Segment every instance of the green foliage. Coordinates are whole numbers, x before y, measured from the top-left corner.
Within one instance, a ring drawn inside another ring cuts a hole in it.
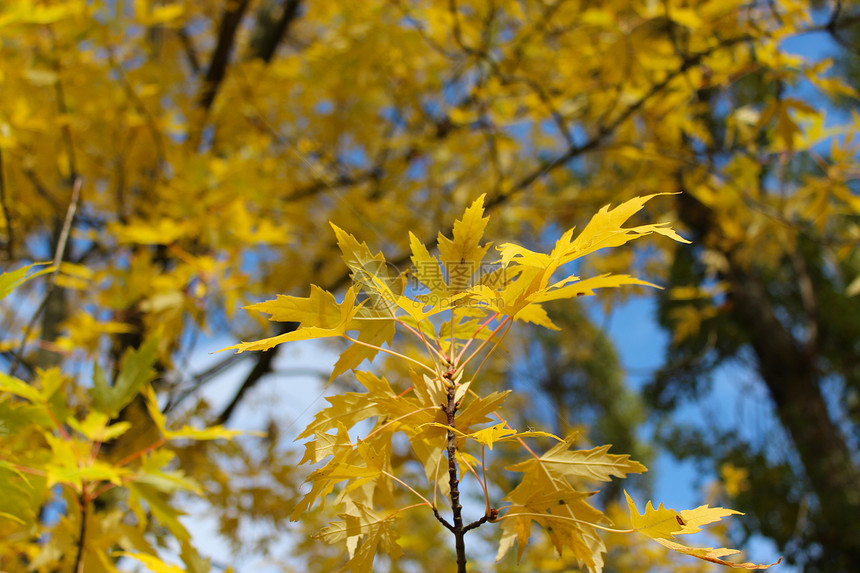
[[[114,417],[140,393],[141,388],[153,378],[155,373],[153,366],[157,358],[158,342],[156,338],[152,338],[139,349],[129,349],[123,357],[117,377],[112,386],[108,384],[104,372],[96,362],[93,367],[93,383],[91,391],[93,406],[97,411],[104,412]]]
[[[73,572],[118,572],[116,558],[125,555],[134,557],[155,571],[183,571],[162,561],[155,546],[143,537],[148,528],[158,523],[183,544],[183,558],[190,569],[199,557],[189,544],[190,535],[179,519],[181,512],[170,499],[177,492],[202,495],[201,487],[175,467],[175,454],[167,447],[168,441],[181,438],[203,440],[233,437],[236,432],[219,429],[169,431],[165,426],[150,385],[157,351],[157,340],[151,339],[139,351],[129,351],[124,357],[115,380],[110,385],[98,364],[94,365],[93,385],[88,393],[75,392],[71,381],[57,369],[40,371],[32,384],[0,372],[0,477],[4,486],[0,490],[0,529],[4,540],[0,545],[0,561],[5,571],[54,570],[60,567]],[[115,421],[120,411],[137,397],[145,399],[160,437],[118,460],[104,454],[109,445],[130,432],[140,431],[128,421]],[[42,508],[56,502],[59,496],[70,508],[54,526],[42,518]],[[0,276],[0,284],[10,285],[6,293],[24,280],[29,267]],[[104,507],[105,498],[119,496],[126,501]],[[50,542],[38,542],[44,535]]]

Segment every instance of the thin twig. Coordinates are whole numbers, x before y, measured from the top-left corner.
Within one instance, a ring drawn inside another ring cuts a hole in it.
[[[469,524],[464,526],[463,531],[464,534],[469,531],[478,527],[491,519],[491,513],[487,513],[479,519]]]
[[[178,29],[177,34],[181,44],[182,44],[189,66],[194,76],[198,76],[201,70],[201,66],[197,55],[197,51],[193,43],[193,40],[188,33],[187,29],[183,26]]]
[[[448,428],[447,435],[447,450],[449,481],[449,497],[451,501],[453,533],[455,537],[455,544],[457,559],[457,573],[466,573],[466,560],[462,513],[462,506],[460,502],[459,482],[456,459],[456,446],[455,419],[457,408],[455,397],[456,393],[455,384],[450,384],[447,389],[447,404],[443,404],[442,409],[446,415]]]
[[[572,159],[595,149],[648,102],[669,86],[673,80],[699,63],[705,58],[721,49],[752,40],[751,36],[744,34],[739,36],[723,40],[718,44],[702,51],[691,55],[682,62],[680,66],[666,75],[664,79],[652,85],[648,91],[635,101],[630,104],[614,119],[600,126],[594,134],[587,140],[580,144],[568,147],[565,151],[553,158],[543,161],[531,171],[523,176],[505,191],[488,199],[485,203],[486,210],[508,200],[512,196],[528,188],[538,180],[553,171],[565,165]]]
[[[52,64],[57,78],[54,84],[56,100],[57,100],[57,112],[62,117],[68,115],[68,107],[66,102],[65,93],[62,82],[62,70],[58,53],[56,38],[52,27],[49,24],[46,28],[51,41],[51,45],[53,53]],[[78,177],[77,165],[70,125],[70,122],[62,122],[60,129],[68,158],[69,176],[69,181],[76,181]]]
[[[89,502],[85,487],[83,487],[79,498],[81,515],[81,520],[78,541],[77,552],[73,569],[75,573],[84,573],[84,554],[87,529],[86,525]]]
[[[127,456],[114,465],[118,467],[121,467],[138,458],[160,447],[166,443],[168,439],[161,437],[150,445],[138,451],[132,453]]]
[[[6,224],[7,235],[5,247],[7,260],[13,260],[14,242],[14,238],[12,221],[7,201],[5,179],[5,174],[3,160],[2,150],[0,150],[0,206],[2,206],[2,211]]]
[[[35,171],[25,166],[22,170],[24,174],[30,181],[35,191],[47,201],[56,212],[61,211],[61,206],[59,202],[41,181]]]
[[[439,522],[448,530],[453,532],[453,526],[439,513],[437,508],[433,507],[434,515]]]
[[[83,178],[77,177],[74,182],[71,198],[60,234],[57,241],[53,261],[54,268],[49,279],[45,295],[36,311],[25,328],[17,353],[16,359],[10,367],[9,375],[14,376],[20,361],[18,357],[23,357],[28,338],[39,318],[47,306],[48,302],[56,289],[56,281],[64,258],[70,232],[78,207]]]
[[[58,239],[54,255],[53,264],[55,268],[52,274],[52,283],[54,283],[57,274],[59,273],[60,265],[63,261],[71,228],[77,211],[80,198],[80,194],[83,181],[81,177],[76,177],[73,184],[72,196],[66,214],[62,229]]]

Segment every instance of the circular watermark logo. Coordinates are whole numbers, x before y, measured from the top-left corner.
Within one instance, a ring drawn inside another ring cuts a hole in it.
[[[376,310],[394,312],[397,307],[399,297],[403,295],[406,279],[395,266],[385,261],[372,260],[351,265],[353,283],[357,291],[358,301],[363,302],[365,307]]]

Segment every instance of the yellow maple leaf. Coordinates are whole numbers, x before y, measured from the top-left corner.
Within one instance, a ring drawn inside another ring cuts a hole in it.
[[[704,505],[691,510],[681,510],[680,513],[684,525],[679,534],[691,534],[701,531],[701,526],[719,521],[724,517],[731,515],[743,515],[743,513],[735,510],[718,507],[711,507]]]
[[[637,531],[653,539],[667,539],[682,531],[685,523],[677,511],[665,508],[662,504],[655,509],[649,500],[644,511],[641,515],[626,490],[625,495],[629,507],[632,526]]]
[[[666,539],[656,539],[657,542],[666,547],[675,551],[714,563],[733,568],[752,570],[759,570],[766,569],[781,562],[781,556],[776,562],[769,564],[756,564],[748,562],[740,563],[730,562],[720,558],[725,556],[739,554],[739,550],[722,548],[717,549],[711,548],[693,548],[682,545]]]
[[[613,476],[623,478],[629,473],[640,473],[648,470],[638,462],[631,460],[629,455],[616,455],[607,453],[611,446],[607,445],[587,450],[576,450],[572,451],[568,449],[577,437],[575,432],[548,451],[538,459],[532,459],[507,467],[509,471],[527,472],[539,466],[546,472],[559,479],[585,478],[600,481],[610,481]]]
[[[441,259],[448,273],[448,280],[450,293],[457,293],[463,291],[468,285],[473,275],[477,272],[490,244],[479,244],[490,217],[483,217],[484,210],[483,203],[485,195],[481,194],[464,213],[463,217],[454,223],[452,235],[454,239],[449,239],[439,232],[438,239],[438,247]]]
[[[329,543],[334,543],[346,540],[350,554],[350,558],[343,570],[350,570],[356,573],[371,572],[374,558],[379,548],[386,552],[392,559],[396,559],[403,553],[397,542],[398,533],[392,527],[397,518],[392,517],[382,517],[365,504],[355,503],[350,513],[338,514],[341,520],[332,524],[318,532],[315,536]],[[361,539],[361,544],[357,545],[357,539]]]
[[[270,314],[269,320],[280,322],[298,322],[304,327],[333,328],[339,324],[341,319],[341,311],[334,295],[315,285],[311,285],[309,297],[299,297],[283,295],[278,295],[276,299],[262,302],[242,307],[247,310],[253,310]]]
[[[294,331],[268,338],[250,342],[244,342],[219,350],[220,351],[235,349],[237,353],[254,350],[268,350],[284,342],[310,339],[338,337],[344,335],[351,320],[355,315],[358,309],[355,305],[356,294],[354,288],[347,289],[343,302],[339,306],[339,319],[337,323],[328,328],[314,326],[300,327]],[[312,306],[302,310],[303,315],[312,316],[316,311]],[[298,297],[284,297],[296,301]],[[313,303],[310,298],[304,300],[311,301],[309,305]],[[274,310],[270,305],[269,310]],[[265,305],[268,303],[259,303]]]
[[[671,537],[684,534],[693,534],[702,530],[700,526],[718,521],[723,517],[741,513],[734,510],[704,505],[691,510],[682,510],[680,513],[672,509],[665,508],[662,504],[656,509],[648,502],[644,513],[640,514],[629,494],[625,491],[632,524],[635,530],[653,539],[662,545],[675,551],[707,561],[734,568],[753,570],[766,569],[780,562],[781,558],[773,564],[735,563],[720,558],[740,553],[737,549],[692,548],[670,540]]]

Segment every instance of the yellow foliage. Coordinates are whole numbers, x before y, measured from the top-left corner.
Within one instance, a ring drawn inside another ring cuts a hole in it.
[[[786,39],[822,31],[809,17],[817,8],[806,0],[749,3],[738,0],[561,2],[384,0],[311,2],[134,0],[7,0],[0,5],[0,255],[13,268],[54,257],[59,265],[3,302],[3,349],[18,370],[0,377],[5,424],[22,430],[0,436],[16,465],[0,465],[9,490],[1,513],[39,529],[33,512],[52,498],[47,479],[78,489],[125,486],[134,478],[110,465],[163,439],[176,438],[185,450],[182,469],[208,481],[225,521],[239,519],[230,508],[231,475],[204,452],[183,442],[229,436],[225,429],[196,429],[219,416],[201,393],[208,373],[190,363],[196,339],[210,335],[253,341],[234,346],[239,352],[269,349],[288,341],[328,337],[349,343],[332,373],[332,380],[404,342],[394,331],[415,337],[394,358],[408,364],[392,382],[393,397],[371,381],[370,396],[344,398],[340,408],[391,416],[374,439],[405,431],[433,494],[448,488],[440,440],[450,423],[436,408],[445,391],[439,377],[480,351],[496,349],[514,320],[557,329],[546,310],[557,300],[661,283],[673,251],[694,235],[658,221],[683,219],[685,201],[703,203],[711,218],[699,262],[714,276],[729,263],[768,270],[795,252],[802,237],[820,236],[824,259],[844,262],[855,256],[857,240],[856,141],[860,115],[833,118],[813,99],[788,87],[809,84],[818,98],[857,97],[830,61],[786,52]],[[476,460],[479,445],[501,450],[541,435],[517,431],[489,417],[505,394],[476,397],[478,378],[458,399],[473,418],[455,434]],[[589,513],[575,514],[505,520],[507,539],[527,539],[530,523],[561,522],[551,543],[572,549],[596,571],[601,544],[593,530],[569,520]],[[52,543],[0,545],[3,563],[38,559],[41,570],[74,565],[75,503]],[[153,390],[114,388],[126,350],[138,347],[160,332]],[[180,530],[165,497],[144,484],[134,494],[141,538],[151,512],[171,522],[167,533],[146,537],[156,545]],[[354,446],[328,413],[311,436],[314,462]],[[365,567],[371,548],[388,546],[389,533],[381,528],[349,536],[355,567]],[[674,313],[676,343],[693,334],[715,309],[682,307]],[[49,380],[52,365],[82,376],[96,363],[105,365],[99,383]],[[352,515],[377,511],[370,481],[354,484]],[[126,408],[132,427],[90,416],[94,402]],[[296,495],[283,469],[283,490],[261,515],[272,517]],[[246,304],[278,321],[300,322],[296,330],[274,332],[266,319],[237,310]],[[264,465],[238,448],[218,450],[244,468]],[[665,235],[641,249],[614,249],[650,234]],[[796,177],[791,160],[802,155],[817,167]],[[0,286],[3,296],[27,277],[14,270]],[[109,569],[111,560],[87,551],[87,567]],[[112,539],[112,545],[142,556],[153,551]],[[849,295],[860,291],[857,272],[842,285]],[[345,228],[383,249],[375,254]],[[269,356],[255,359],[261,372],[272,368]],[[63,459],[50,474],[44,469],[53,455]],[[45,397],[41,384],[55,388],[58,398]],[[367,460],[356,453],[349,461],[367,468]],[[19,466],[44,472],[18,476]],[[678,299],[703,295],[675,290]],[[490,245],[484,235],[509,241]]]

